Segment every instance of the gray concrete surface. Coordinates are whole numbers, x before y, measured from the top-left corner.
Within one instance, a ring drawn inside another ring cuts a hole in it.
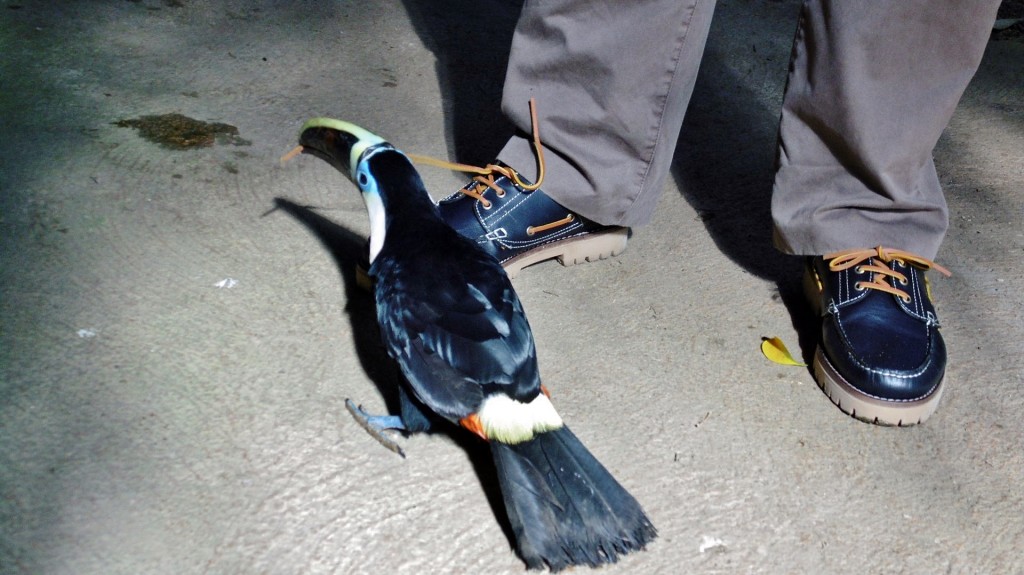
[[[364,208],[353,187],[325,164],[307,157],[279,166],[303,119],[323,113],[359,122],[413,152],[486,162],[509,131],[496,108],[516,5],[499,2],[277,2],[266,0],[9,1],[0,6],[0,258],[0,573],[520,573],[525,567],[513,554],[486,453],[473,441],[439,435],[405,439],[405,461],[380,447],[346,414],[344,397],[381,410],[389,371],[373,342],[368,299],[352,288],[346,256],[366,229]],[[797,2],[731,0],[721,3],[675,167],[654,224],[639,230],[619,258],[568,269],[550,261],[527,270],[515,281],[534,326],[544,378],[567,422],[647,508],[662,536],[648,549],[602,571],[606,573],[1024,573],[1022,293],[1024,289],[1024,42],[992,42],[980,71],[935,153],[953,212],[950,233],[938,260],[955,274],[932,282],[951,355],[946,396],[936,416],[916,429],[878,428],[847,418],[818,390],[807,370],[772,365],[759,354],[760,337],[777,335],[806,356],[813,350],[813,329],[795,289],[800,265],[770,250],[767,214],[774,136]],[[171,112],[237,126],[242,141],[188,151],[165,150],[114,121]],[[439,196],[462,184],[461,176],[426,168],[424,178]],[[269,212],[278,196],[312,208]]]

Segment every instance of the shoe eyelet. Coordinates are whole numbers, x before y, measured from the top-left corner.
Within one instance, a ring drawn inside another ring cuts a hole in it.
[[[909,285],[909,283],[908,279],[904,278],[899,280],[900,285],[905,286]]]
[[[854,289],[859,292],[863,292],[867,289],[864,285],[864,282],[858,282],[854,284]]]
[[[863,266],[858,265],[858,266],[855,267],[854,272],[859,275],[864,273],[863,270]]]
[[[480,203],[484,210],[490,210],[493,206],[493,204],[485,199],[481,199]]]
[[[500,189],[496,192],[496,196],[499,198],[501,198],[505,197],[506,193],[505,190],[501,189]]]

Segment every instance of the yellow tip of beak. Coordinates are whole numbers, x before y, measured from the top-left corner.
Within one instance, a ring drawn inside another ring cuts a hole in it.
[[[280,162],[282,165],[292,159],[296,156],[302,153],[304,147],[300,145],[294,148],[280,158]]]

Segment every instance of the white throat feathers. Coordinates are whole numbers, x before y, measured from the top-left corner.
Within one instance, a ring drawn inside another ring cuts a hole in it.
[[[376,178],[371,175],[369,168],[369,160],[378,153],[385,150],[395,150],[390,144],[367,150],[353,167],[352,172],[354,181],[360,189],[367,209],[370,222],[370,239],[369,262],[373,263],[383,246],[386,233],[386,212]]]
[[[372,264],[383,247],[386,230],[385,209],[379,194],[374,189],[373,193],[364,191],[361,195],[367,208],[370,222],[369,249],[369,263]]]

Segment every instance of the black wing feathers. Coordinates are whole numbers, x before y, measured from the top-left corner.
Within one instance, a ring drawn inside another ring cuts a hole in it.
[[[519,400],[530,400],[540,391],[533,338],[520,302],[499,263],[442,222],[426,219],[414,223],[430,229],[416,235],[431,238],[428,245],[397,229],[386,238],[384,248],[370,270],[377,282],[378,315],[387,349],[399,363],[418,397],[427,405],[449,419],[457,420],[475,411],[486,394],[500,390]]]

